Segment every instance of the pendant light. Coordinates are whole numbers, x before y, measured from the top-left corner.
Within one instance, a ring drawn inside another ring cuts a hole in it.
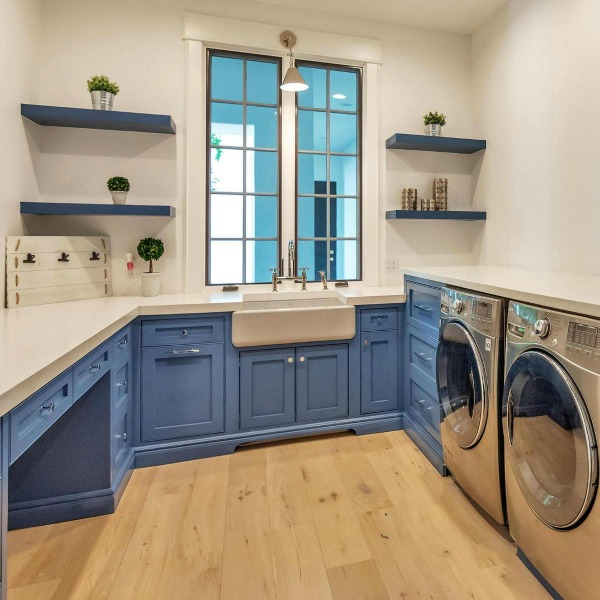
[[[297,68],[295,66],[295,60],[293,55],[292,48],[296,43],[297,39],[294,33],[290,31],[285,31],[280,34],[280,41],[284,47],[288,48],[289,66],[284,78],[283,82],[280,87],[282,91],[297,92],[307,90],[309,86],[307,84]]]

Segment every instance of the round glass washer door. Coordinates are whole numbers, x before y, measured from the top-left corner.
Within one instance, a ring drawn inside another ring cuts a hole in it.
[[[572,378],[554,357],[536,350],[528,350],[519,355],[509,370],[504,388],[503,409],[506,445],[511,468],[521,490],[532,511],[548,526],[555,529],[566,529],[574,527],[584,518],[594,499],[598,480],[598,457],[594,432],[584,400]]]
[[[484,432],[488,411],[488,403],[485,382],[485,370],[480,353],[472,336],[463,324],[451,321],[443,327],[437,354],[437,381],[439,398],[442,406],[443,418],[449,426],[448,430],[462,449],[470,449],[477,444]]]

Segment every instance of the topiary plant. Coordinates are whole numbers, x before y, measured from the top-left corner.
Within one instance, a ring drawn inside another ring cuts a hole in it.
[[[124,177],[116,176],[110,178],[107,182],[107,186],[109,191],[122,192],[128,192],[130,189],[130,183],[128,179]]]
[[[101,75],[92,76],[87,82],[87,85],[89,92],[98,91],[104,91],[115,95],[119,93],[120,89],[118,85],[114,82],[111,82],[107,76]]]
[[[152,238],[148,237],[141,240],[138,245],[137,248],[138,255],[145,261],[149,261],[149,273],[153,273],[153,261],[158,261],[164,253],[164,243],[159,239]]]
[[[435,112],[430,112],[424,116],[424,124],[427,125],[438,124],[436,125],[444,126],[446,123],[446,118],[444,114]]]

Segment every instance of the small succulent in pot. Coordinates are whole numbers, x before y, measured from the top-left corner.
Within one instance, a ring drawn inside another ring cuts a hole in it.
[[[111,81],[107,76],[101,75],[91,76],[87,83],[88,90],[91,94],[93,110],[112,110],[115,95],[119,93],[120,89],[116,83]]]
[[[160,280],[160,273],[154,271],[153,262],[159,260],[164,253],[164,244],[160,239],[150,238],[141,239],[137,247],[138,255],[145,261],[149,262],[149,271],[142,273],[142,296],[156,296],[159,294]]]
[[[423,117],[424,119],[425,128],[427,135],[434,136],[441,136],[441,129],[446,123],[446,119],[445,114],[436,112],[430,112]]]
[[[111,194],[114,204],[125,204],[128,193],[130,189],[130,184],[128,179],[124,177],[119,176],[115,176],[110,178],[107,182],[107,187]]]

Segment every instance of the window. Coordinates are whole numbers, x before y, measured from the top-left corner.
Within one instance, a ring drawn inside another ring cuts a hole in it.
[[[280,59],[229,53],[209,52],[209,114],[210,134],[208,224],[208,284],[239,283],[256,283],[269,281],[269,270],[279,264],[280,122]]]
[[[207,281],[208,285],[264,283],[270,281],[270,269],[278,267],[283,274],[282,246],[295,232],[298,267],[308,267],[308,280],[319,280],[319,271],[325,271],[329,280],[360,279],[360,216],[361,212],[360,161],[360,130],[361,124],[360,69],[304,62],[296,63],[310,87],[296,97],[296,165],[285,165],[286,176],[295,177],[295,197],[281,198],[281,139],[294,139],[292,104],[284,103],[290,131],[281,132],[281,59],[219,51],[209,51],[208,121],[210,130],[209,145]],[[287,232],[285,241],[280,238],[282,229]],[[281,214],[290,215],[282,225]],[[293,211],[282,211],[282,204]]]
[[[360,278],[360,242],[360,71],[356,69],[297,62],[300,71],[310,88],[297,95],[297,220],[298,265],[309,267],[308,279],[319,280],[318,271],[324,271],[330,280],[354,280]]]

